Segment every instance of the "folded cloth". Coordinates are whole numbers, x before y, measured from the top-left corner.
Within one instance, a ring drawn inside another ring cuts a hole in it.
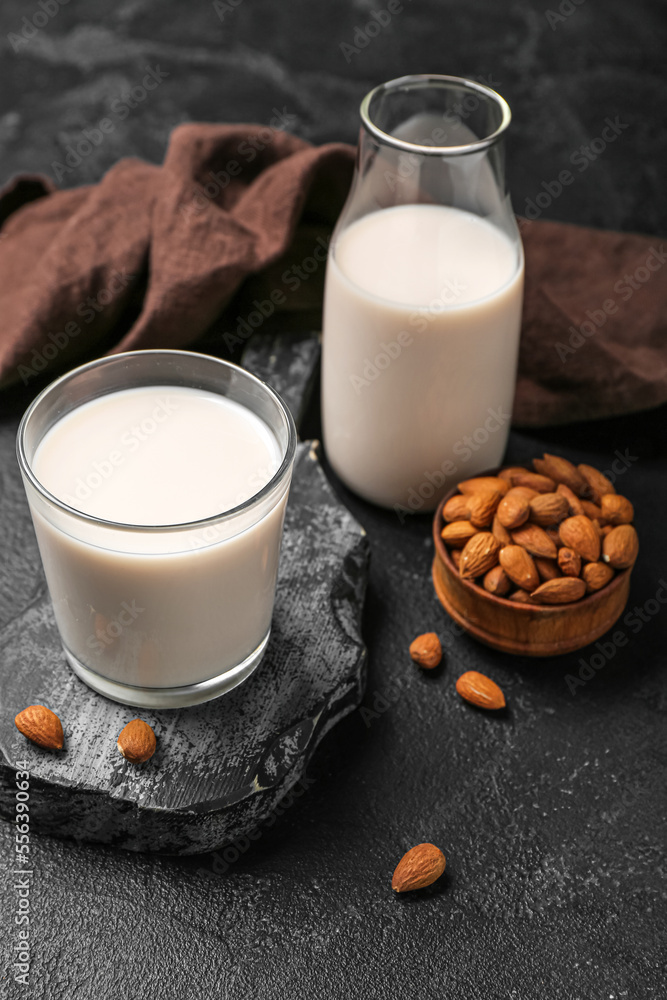
[[[96,185],[58,192],[49,180],[33,175],[19,176],[0,192],[0,387],[52,376],[82,361],[110,352],[144,348],[180,348],[195,345],[219,318],[245,280],[289,273],[277,268],[305,231],[328,233],[341,209],[352,175],[354,149],[338,143],[315,147],[285,132],[260,126],[187,124],[174,130],[162,167],[131,159],[120,161]],[[514,419],[518,425],[538,426],[606,416],[652,407],[667,400],[667,255],[662,241],[645,236],[596,231],[553,222],[520,220],[526,255],[526,294]],[[267,301],[277,307],[285,296],[278,286]]]

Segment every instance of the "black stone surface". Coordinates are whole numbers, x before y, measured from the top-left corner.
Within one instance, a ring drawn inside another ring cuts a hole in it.
[[[213,855],[174,860],[31,836],[31,971],[29,988],[10,982],[16,901],[13,829],[0,823],[2,898],[0,934],[6,995],[42,998],[201,997],[425,997],[452,1000],[626,1000],[665,997],[666,740],[665,607],[659,603],[667,560],[664,503],[666,479],[663,412],[511,438],[508,457],[513,463],[548,448],[620,473],[616,484],[635,504],[642,545],[621,644],[546,662],[519,660],[494,653],[453,632],[430,586],[429,518],[419,516],[405,524],[352,498],[332,477],[332,483],[368,532],[373,556],[363,629],[370,653],[365,704],[324,739],[307,772],[307,785],[249,841]],[[212,5],[128,0],[115,5],[71,0],[34,40],[14,54],[6,33],[17,30],[28,6],[17,1],[1,6],[2,171],[49,169],[71,140],[106,113],[107,101],[157,63],[173,74],[64,180],[72,185],[94,179],[120,155],[135,153],[159,160],[171,125],[186,118],[270,121],[274,107],[289,109],[297,132],[315,140],[355,138],[358,101],[369,86],[403,72],[428,71],[477,74],[497,84],[514,108],[508,163],[514,206],[520,212],[616,114],[630,126],[544,210],[545,217],[666,235],[665,6],[651,2],[562,5],[573,12],[551,26],[558,3],[414,0],[348,62],[340,49],[384,2],[243,0],[220,21]],[[389,878],[403,851],[425,838],[441,845],[449,861],[441,883],[419,895],[393,898]],[[509,712],[493,719],[461,704],[452,689],[457,674],[473,666],[491,674],[507,691]],[[425,628],[441,632],[447,663],[432,676],[416,671],[406,656],[408,641]],[[37,555],[28,538],[22,556],[13,563],[11,593],[0,593],[2,612],[25,602]],[[0,489],[14,489],[9,445],[2,450]],[[571,690],[566,679],[582,670],[592,678]],[[304,426],[305,436],[318,436],[315,409]],[[6,538],[20,529],[12,522],[1,525]]]

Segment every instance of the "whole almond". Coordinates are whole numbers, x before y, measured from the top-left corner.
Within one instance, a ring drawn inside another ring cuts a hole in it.
[[[603,561],[616,569],[630,568],[636,560],[639,546],[637,532],[631,524],[622,524],[612,529],[603,539]]]
[[[559,523],[569,515],[569,505],[565,496],[556,492],[545,493],[531,499],[529,504],[530,508],[529,520],[541,527],[546,528]]]
[[[468,541],[472,537],[477,533],[477,529],[467,520],[455,521],[445,525],[441,532],[441,537],[449,547],[462,548]]]
[[[444,520],[450,522],[469,519],[468,498],[460,494],[456,494],[449,499],[445,504],[442,511]]]
[[[436,881],[444,872],[446,865],[446,859],[441,850],[431,843],[423,843],[414,847],[405,854],[399,862],[393,874],[392,881],[392,889],[398,893],[427,887]]]
[[[554,559],[544,558],[538,558],[540,557],[534,559],[537,570],[541,580],[544,581],[557,578],[561,576],[561,573]]]
[[[484,490],[469,496],[469,501],[468,505],[470,522],[477,528],[486,528],[491,524],[497,507],[503,495],[500,490]]]
[[[546,470],[545,474],[558,483],[562,482],[566,485],[578,496],[582,496],[588,488],[587,482],[573,463],[562,457],[544,453],[543,461],[538,471]]]
[[[120,733],[117,740],[117,747],[122,756],[132,763],[144,763],[152,757],[156,749],[156,738],[153,730],[149,724],[138,718],[129,722]]]
[[[548,476],[526,470],[514,474],[511,481],[513,487],[519,486],[529,488],[540,494],[552,493],[556,488],[556,484],[553,479]]]
[[[500,502],[497,509],[497,514],[500,524],[509,530],[517,528],[527,521],[530,512],[529,499],[524,496],[518,494],[512,489]]]
[[[503,708],[506,703],[504,695],[500,687],[488,677],[476,671],[468,671],[460,676],[456,683],[456,690],[463,699],[480,708],[496,710]]]
[[[531,592],[539,586],[539,575],[533,559],[525,549],[519,545],[512,544],[504,547],[500,550],[499,557],[500,564],[513,582],[521,589]]]
[[[614,571],[612,567],[603,562],[596,562],[594,563],[587,563],[584,567],[582,574],[588,593],[596,592],[606,586],[614,576]]]
[[[499,490],[503,496],[507,491],[509,487],[507,482],[499,477],[491,476],[484,476],[480,477],[476,477],[460,482],[458,485],[459,492],[468,496],[481,491]]]
[[[569,547],[564,546],[558,552],[558,565],[564,575],[572,577],[578,577],[581,572],[581,558],[579,554]]]
[[[511,532],[512,540],[514,543],[522,546],[532,555],[541,558],[556,559],[557,555],[557,547],[547,534],[544,529],[535,524],[527,523]]]
[[[600,554],[600,537],[595,527],[586,515],[577,515],[564,520],[559,527],[559,533],[563,544],[577,552],[585,561],[595,562],[599,560]]]
[[[541,604],[562,604],[574,602],[582,598],[586,592],[586,584],[582,579],[568,576],[561,577],[544,582],[535,590],[531,592],[531,599]]]
[[[614,526],[631,523],[634,519],[634,509],[632,504],[628,499],[623,496],[615,494],[606,494],[602,496],[600,505],[601,517],[604,521]]]
[[[534,602],[532,602],[530,594],[522,588],[518,588],[509,596],[509,600],[516,603],[525,603],[530,604]]]
[[[597,504],[599,504],[602,496],[606,494],[612,494],[616,492],[612,483],[606,476],[592,466],[584,464],[580,464],[576,467],[586,482],[588,487],[585,496]]]
[[[420,666],[427,669],[432,669],[436,667],[440,664],[442,657],[442,649],[440,640],[436,633],[431,632],[420,635],[413,640],[409,648],[409,652],[412,660]]]
[[[569,487],[563,483],[559,483],[556,492],[565,497],[568,503],[570,516],[583,515],[584,513],[584,509],[581,501]]]
[[[57,750],[62,749],[64,741],[63,729],[59,717],[49,709],[41,705],[31,705],[24,709],[16,715],[14,722],[18,730],[31,741],[42,748],[50,750]]]
[[[503,546],[507,544],[511,544],[511,537],[508,531],[500,522],[496,512],[492,524],[492,532],[494,536],[499,542]]]
[[[467,542],[462,552],[459,571],[462,578],[469,579],[477,577],[485,573],[498,562],[498,554],[501,548],[500,544],[491,532],[479,532]]]
[[[509,592],[512,586],[511,582],[507,575],[500,565],[496,565],[485,574],[482,585],[486,591],[497,596],[504,596]]]

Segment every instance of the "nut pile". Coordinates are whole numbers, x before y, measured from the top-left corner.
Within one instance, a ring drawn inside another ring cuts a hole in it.
[[[483,587],[487,592],[522,604],[562,604],[576,601],[607,586],[617,571],[632,567],[638,554],[638,535],[632,524],[634,512],[631,502],[617,493],[609,479],[596,469],[584,464],[576,466],[564,458],[544,453],[543,458],[533,460],[533,470],[514,466],[502,469],[497,476],[476,477],[459,483],[459,493],[449,499],[443,509],[445,525],[440,534],[461,577]]]

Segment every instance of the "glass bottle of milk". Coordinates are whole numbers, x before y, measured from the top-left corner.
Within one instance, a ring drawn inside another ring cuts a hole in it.
[[[323,328],[322,414],[324,443],[333,469],[352,490],[374,503],[398,510],[430,511],[454,483],[500,464],[505,449],[514,395],[523,293],[523,250],[504,177],[504,135],[512,117],[507,103],[489,87],[456,77],[426,75],[398,78],[371,91],[361,104],[362,123],[354,182],[333,235],[327,268]]]

